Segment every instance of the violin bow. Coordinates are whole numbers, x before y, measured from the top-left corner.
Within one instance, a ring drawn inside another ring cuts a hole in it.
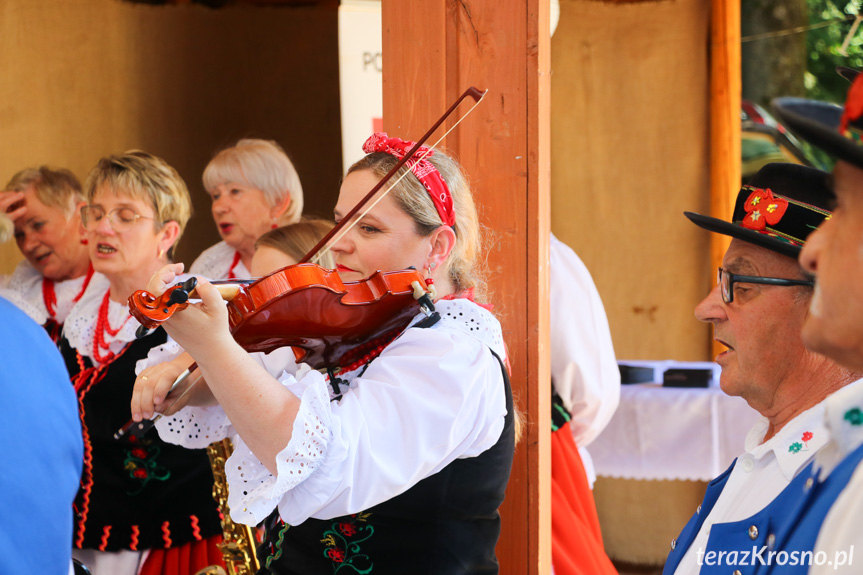
[[[434,124],[378,183],[373,187],[371,191],[346,214],[339,223],[330,230],[297,264],[302,264],[314,259],[313,263],[317,263],[326,251],[319,253],[332,239],[333,244],[337,242],[347,233],[408,174],[407,170],[369,205],[359,217],[354,217],[380,190],[417,152],[432,135],[466,98],[470,97],[474,99],[474,104],[433,144],[416,159],[417,163],[423,159],[478,106],[489,90],[481,91],[474,87],[469,87]],[[116,440],[130,432],[140,436],[150,429],[162,415],[157,413],[150,419],[139,422],[129,421],[114,435]],[[197,366],[193,364],[174,381],[169,394],[194,372]],[[189,386],[167,407],[168,409],[185,395],[194,386],[195,382]]]
[[[466,98],[470,97],[474,99],[474,104],[433,144],[416,159],[416,163],[423,159],[476,108],[488,92],[488,90],[482,91],[474,87],[469,87],[452,105],[381,180],[373,187],[371,191],[346,214],[339,223],[326,234],[298,263],[300,264],[309,262],[316,263],[330,250],[329,246],[336,243],[343,237],[369,213],[409,172],[405,172],[372,202],[358,217],[354,217],[403,166],[412,159],[417,152],[432,135]]]

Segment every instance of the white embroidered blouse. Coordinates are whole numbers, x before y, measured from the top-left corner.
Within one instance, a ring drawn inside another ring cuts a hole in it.
[[[161,418],[156,426],[163,440],[197,449],[228,436],[234,437],[235,451],[226,464],[232,519],[256,526],[277,507],[284,521],[296,525],[310,517],[329,518],[362,510],[393,498],[459,458],[476,457],[499,441],[506,413],[502,366],[489,350],[506,359],[500,324],[491,313],[466,298],[437,302],[442,319],[430,328],[409,327],[358,375],[362,369],[340,376],[350,384],[340,401],[333,401],[333,392],[324,375],[302,364],[295,376],[283,371],[279,380],[302,401],[290,441],[277,457],[277,475],[272,475],[234,432],[221,407],[186,407],[174,416]],[[421,313],[411,325],[425,317]]]
[[[203,251],[195,260],[187,272],[193,275],[216,279],[228,279],[237,250],[222,241]],[[234,279],[251,279],[251,274],[240,259],[233,268]]]
[[[40,325],[51,319],[63,324],[75,303],[75,299],[80,294],[86,280],[86,275],[81,277],[63,281],[54,282],[54,289],[56,297],[56,304],[55,315],[51,318],[44,301],[43,290],[44,276],[24,259],[16,268],[4,289],[0,289],[0,296],[4,297],[13,303]],[[108,286],[108,279],[96,271],[93,275],[81,300],[93,293],[104,293]]]

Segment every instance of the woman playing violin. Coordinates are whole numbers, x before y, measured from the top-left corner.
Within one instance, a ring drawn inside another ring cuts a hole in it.
[[[410,172],[344,236],[331,247],[339,273],[345,281],[362,280],[378,270],[422,269],[437,289],[439,322],[424,322],[420,313],[401,334],[330,377],[301,365],[295,376],[271,377],[230,336],[225,306],[212,285],[202,280],[198,289],[202,301],[176,314],[165,323],[166,329],[196,360],[219,407],[188,407],[156,424],[165,439],[197,448],[237,431],[236,451],[226,465],[233,519],[253,526],[265,522],[266,539],[258,551],[259,559],[272,573],[308,574],[340,572],[351,573],[498,573],[494,550],[500,527],[498,511],[510,472],[514,447],[514,419],[500,324],[487,308],[472,301],[483,290],[479,272],[479,225],[466,178],[455,160],[437,150],[421,161],[408,162]],[[377,133],[363,147],[368,155],[350,169],[342,185],[334,215],[341,220],[412,144]],[[132,402],[133,418],[150,417],[169,388],[172,373],[145,379],[146,371],[138,378]],[[180,264],[166,268],[150,281],[151,291],[162,292],[182,269]]]
[[[202,253],[191,266],[190,273],[202,275],[209,278],[248,279],[251,260],[255,251],[255,242],[264,232],[299,221],[303,207],[303,191],[297,171],[283,149],[274,141],[258,139],[243,139],[217,153],[205,168],[202,181],[212,201],[212,215],[222,240]]]
[[[221,525],[212,492],[213,479],[206,452],[189,450],[161,441],[156,437],[113,439],[114,431],[132,416],[128,409],[134,381],[136,362],[167,341],[162,329],[136,340],[137,321],[130,317],[127,301],[133,291],[145,286],[150,276],[170,262],[172,252],[191,214],[190,196],[181,177],[166,161],[145,152],[132,151],[101,159],[90,174],[84,189],[88,204],[80,211],[93,267],[107,278],[108,285],[97,293],[87,293],[69,314],[60,346],[77,393],[84,439],[84,469],[75,506],[74,556],[92,569],[94,574],[131,575],[141,574],[190,575],[213,563],[221,563],[221,554],[216,546],[221,539]]]

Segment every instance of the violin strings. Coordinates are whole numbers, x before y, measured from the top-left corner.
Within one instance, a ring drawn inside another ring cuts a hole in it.
[[[312,263],[317,264],[321,259],[325,255],[331,250],[331,246],[337,243],[375,207],[411,170],[407,170],[400,175],[385,191],[379,194],[370,205],[350,222],[322,249],[312,258]],[[447,135],[455,129],[482,101],[488,92],[488,88],[469,110],[461,117],[433,144],[416,159],[415,163],[422,161],[425,157],[445,139]]]

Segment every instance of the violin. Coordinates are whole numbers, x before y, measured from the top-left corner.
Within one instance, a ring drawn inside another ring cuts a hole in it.
[[[281,347],[292,346],[298,362],[305,362],[315,369],[342,367],[350,364],[399,333],[422,308],[429,316],[433,311],[429,287],[416,269],[377,273],[364,280],[344,283],[335,270],[327,270],[315,264],[306,263],[285,267],[253,282],[219,282],[217,287],[226,301],[233,338],[247,351],[268,353]],[[136,291],[129,300],[130,313],[147,329],[155,328],[174,313],[187,307],[196,287],[196,278],[191,278],[185,282],[172,287],[159,298],[143,290]]]
[[[436,321],[433,302],[435,291],[416,269],[378,272],[361,281],[344,283],[336,271],[325,269],[309,261],[324,246],[336,242],[373,207],[374,203],[358,217],[353,217],[377,195],[377,202],[406,175],[407,171],[386,190],[378,195],[382,187],[408,162],[465,98],[472,97],[475,102],[472,108],[453,125],[433,147],[455,128],[487,93],[471,87],[462,94],[445,113],[399,161],[298,264],[281,269],[251,283],[223,282],[220,290],[227,301],[232,336],[248,351],[268,352],[291,345],[298,360],[319,368],[333,369],[349,365],[377,346],[383,345],[404,330],[421,309],[431,321]],[[193,297],[196,280],[192,279],[174,286],[158,297],[143,290],[136,291],[129,299],[129,311],[141,324],[144,331],[154,328],[188,305],[189,298]],[[114,437],[121,436],[137,424],[130,420]],[[174,384],[172,391],[194,368],[194,364]],[[137,423],[139,433],[145,432],[150,426]],[[425,157],[426,151],[417,156],[418,161]],[[231,284],[226,294],[225,283]]]

